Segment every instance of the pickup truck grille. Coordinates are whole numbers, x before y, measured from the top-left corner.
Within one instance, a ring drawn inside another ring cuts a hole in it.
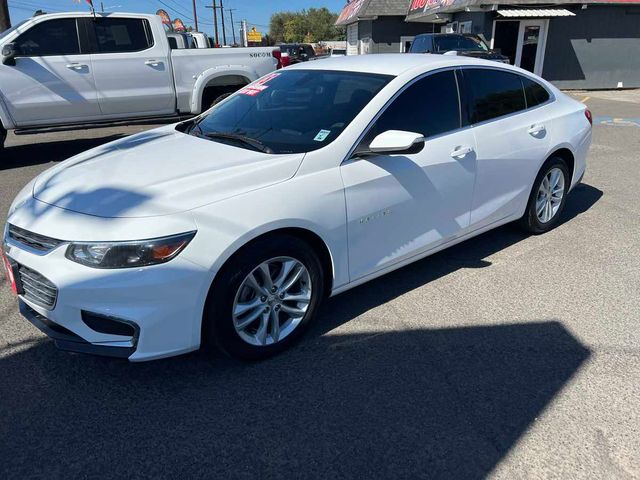
[[[37,272],[23,265],[19,265],[18,270],[24,292],[23,294],[24,298],[40,306],[49,310],[53,309],[57,301],[58,289],[52,282]]]
[[[8,230],[9,237],[19,243],[41,252],[48,252],[52,250],[62,243],[62,241],[34,233],[20,228],[10,224]]]

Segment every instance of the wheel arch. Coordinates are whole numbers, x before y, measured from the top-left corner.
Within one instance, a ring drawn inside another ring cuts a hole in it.
[[[570,173],[570,184],[574,183],[573,182],[573,178],[575,171],[575,156],[573,152],[566,146],[561,146],[557,148],[549,155],[547,157],[543,163],[540,168],[551,158],[556,157],[562,158],[566,163]]]
[[[208,90],[233,86],[242,86],[250,83],[258,78],[258,74],[254,71],[241,68],[235,68],[227,69],[213,68],[203,72],[197,79],[193,88],[191,103],[191,113],[198,114],[202,112],[205,107],[203,100]]]

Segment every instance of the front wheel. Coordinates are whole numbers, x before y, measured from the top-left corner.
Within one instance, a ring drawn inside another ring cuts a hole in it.
[[[286,235],[281,235],[254,242],[237,254],[225,265],[210,292],[204,320],[204,341],[208,344],[214,344],[231,356],[248,360],[258,360],[270,357],[289,347],[302,335],[313,319],[323,294],[323,273],[320,261],[312,248],[300,239]]]
[[[549,231],[557,226],[564,208],[571,180],[566,162],[562,158],[552,157],[545,164],[538,174],[531,193],[525,214],[520,221],[522,227],[530,233],[539,234]]]

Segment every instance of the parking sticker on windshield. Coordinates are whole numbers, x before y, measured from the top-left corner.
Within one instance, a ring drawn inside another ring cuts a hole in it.
[[[322,129],[324,130],[320,130],[314,139],[314,141],[318,142],[322,142],[330,135],[331,131],[330,130],[326,130]]]

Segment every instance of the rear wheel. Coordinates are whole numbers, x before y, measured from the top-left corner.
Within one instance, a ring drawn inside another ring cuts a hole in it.
[[[522,227],[531,233],[538,234],[546,232],[554,228],[559,222],[565,204],[570,182],[569,170],[564,159],[557,157],[552,157],[545,164],[538,174],[531,193],[525,214],[520,221]]]
[[[241,359],[254,360],[264,359],[283,351],[299,339],[313,319],[323,294],[323,273],[320,261],[310,246],[298,238],[286,235],[278,235],[254,242],[233,257],[224,267],[210,292],[204,319],[204,342],[209,345],[214,344],[230,355]]]

